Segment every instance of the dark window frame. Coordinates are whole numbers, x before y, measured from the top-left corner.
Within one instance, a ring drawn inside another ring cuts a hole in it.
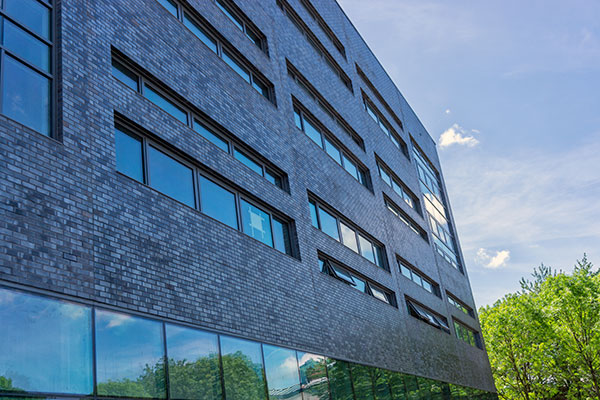
[[[483,350],[483,347],[480,332],[470,327],[469,325],[454,317],[452,317],[453,327],[454,333],[457,338],[461,341],[466,343],[471,346]],[[471,343],[461,336],[458,331],[457,325],[468,332],[473,335],[474,343]]]
[[[368,78],[365,72],[361,69],[357,63],[355,63],[356,70],[358,74],[365,83],[388,112],[400,128],[400,130],[404,131],[404,126],[401,120],[393,110],[391,106],[387,102],[384,98],[382,94],[378,91],[374,85]],[[305,1],[307,0],[300,0]]]
[[[365,92],[361,89],[361,93],[363,100],[363,106],[365,110],[369,116],[369,119],[376,123],[381,131],[391,140],[395,147],[399,149],[406,158],[410,160],[410,154],[406,143],[391,125],[381,112],[376,106],[373,101],[369,99]],[[369,111],[369,108],[376,115],[377,121],[374,120]],[[381,126],[382,123],[387,129],[387,133]]]
[[[200,213],[205,217],[215,221],[223,225],[240,232],[254,240],[283,254],[299,260],[300,256],[297,244],[294,221],[271,206],[252,196],[238,186],[230,183],[190,157],[161,140],[119,114],[115,114],[115,129],[142,141],[142,154],[143,182],[138,181],[117,170],[117,173],[149,188],[153,191],[160,194]],[[149,181],[148,158],[149,145],[169,156],[192,170],[194,197],[194,208],[151,186]],[[234,194],[235,198],[237,229],[230,226],[202,212],[200,180],[201,176]],[[243,225],[241,207],[242,200],[258,208],[269,215],[269,219],[273,246],[270,246],[259,240],[254,238],[243,231]],[[289,238],[289,254],[276,250],[273,224],[274,218],[287,226]]]
[[[325,34],[345,60],[347,60],[346,52],[345,47],[329,26],[318,12],[315,7],[311,4],[309,0],[300,0],[300,2],[323,31]]]
[[[448,301],[451,305],[460,311],[464,314],[469,316],[473,318],[475,318],[475,313],[473,309],[464,302],[461,300],[456,296],[447,290],[446,289],[446,293]]]
[[[203,17],[193,8],[182,0],[175,1],[178,8],[178,15],[176,18],[189,32],[197,38],[196,34],[186,26],[184,21],[186,16],[192,22],[210,39],[215,42],[216,48],[216,52],[209,48],[213,54],[219,58],[240,77],[256,92],[266,99],[276,107],[277,105],[274,86],[272,82],[263,74],[248,60],[242,54],[239,50],[229,42]],[[237,73],[237,71],[227,63],[223,57],[224,52],[236,63],[247,70],[250,76],[250,82],[247,81]],[[257,88],[252,84],[257,81],[268,89],[266,94],[259,92]],[[201,39],[200,41],[203,45],[208,47]],[[175,16],[169,12],[172,17],[176,17]]]
[[[405,278],[418,285],[418,283],[413,280],[412,275],[413,274],[417,275],[421,280],[425,281],[432,287],[432,291],[427,290],[426,288],[421,285],[420,286],[429,293],[434,295],[441,299],[442,297],[440,286],[438,283],[406,260],[398,255],[396,255],[399,273]],[[411,278],[405,276],[402,270],[402,266],[411,271]]]
[[[136,92],[149,101],[162,112],[166,112],[168,114],[180,123],[183,122],[144,96],[144,87],[148,86],[157,93],[165,98],[178,108],[186,113],[187,122],[186,126],[214,146],[219,147],[194,129],[197,123],[228,144],[228,154],[247,168],[249,167],[239,160],[234,155],[235,148],[241,150],[250,160],[260,165],[263,172],[261,176],[270,183],[276,186],[289,194],[289,185],[288,176],[285,172],[254,150],[245,144],[231,133],[213,120],[182,97],[164,85],[115,49],[113,49],[112,65],[118,64],[128,72],[137,77],[137,88]],[[267,179],[266,174],[267,171],[271,171],[273,176],[279,180],[280,184],[274,183]],[[129,89],[133,89],[113,75],[114,78]]]
[[[5,10],[6,5],[4,1],[0,1],[0,21],[7,20],[14,25],[45,45],[49,47],[49,71],[45,71],[17,54],[9,49],[4,44],[4,40],[0,41],[0,114],[4,117],[26,128],[41,135],[58,141],[62,141],[61,119],[63,115],[58,115],[58,103],[60,99],[60,88],[58,83],[61,60],[59,56],[60,48],[60,43],[58,43],[58,32],[61,27],[59,16],[60,10],[59,11],[60,3],[54,4],[57,0],[34,0],[38,3],[49,10],[49,40],[43,37],[22,23],[11,17]],[[10,57],[20,64],[25,66],[44,78],[48,79],[50,88],[48,95],[49,104],[48,127],[49,131],[47,135],[12,118],[2,112],[3,106],[3,96],[4,86],[3,77],[5,68],[4,61],[6,56]],[[0,29],[4,30],[4,22],[1,23]],[[3,36],[4,32],[0,32]]]
[[[216,6],[230,19],[231,19],[227,13],[238,19],[242,24],[242,31],[247,38],[253,43],[268,57],[269,55],[267,37],[235,3],[231,0],[214,0]],[[258,38],[259,43],[254,42],[249,36],[248,32]],[[238,24],[233,20],[232,22],[239,28]],[[223,11],[223,7],[227,12]]]
[[[288,0],[276,0],[277,4],[284,14],[292,21],[293,25],[297,27],[300,32],[307,40],[311,46],[330,68],[338,77],[346,88],[352,93],[354,93],[352,81],[335,59],[329,52],[323,44],[311,30],[305,22],[287,1]]]
[[[352,140],[365,152],[365,144],[362,138],[341,115],[333,107],[325,98],[308,80],[305,76],[301,74],[295,66],[286,57],[286,63],[288,76],[302,88],[308,96],[312,98],[321,108],[325,113],[329,115]]]
[[[405,296],[405,300],[407,307],[408,314],[413,317],[429,325],[434,327],[447,334],[451,335],[451,331],[450,326],[448,323],[448,319],[439,313],[434,311],[413,299],[408,296]],[[433,317],[433,322],[431,319],[424,316],[423,312]]]
[[[396,295],[393,291],[355,271],[355,270],[340,262],[320,251],[318,251],[318,260],[323,263],[323,267],[320,272],[332,277],[348,286],[358,290],[352,283],[338,276],[338,274],[332,264],[343,271],[347,273],[350,277],[362,280],[365,284],[365,289],[364,293],[380,301],[393,307],[398,308],[396,297]],[[375,296],[372,288],[384,293],[388,301],[384,301]]]
[[[318,227],[314,227],[328,236],[322,229],[321,226],[322,226],[318,209],[322,209],[336,219],[337,229],[340,234],[340,238],[336,241],[350,250],[378,268],[390,273],[390,269],[388,264],[386,248],[383,244],[347,218],[343,216],[336,210],[309,192],[308,201],[309,199],[309,207],[311,204],[315,206],[317,211],[317,219]],[[363,256],[360,242],[359,235],[368,240],[371,244],[374,253],[374,257],[377,258],[377,246],[381,252],[380,256],[382,265],[379,265]],[[343,238],[341,235],[341,223],[343,223],[354,231],[356,238],[358,252],[355,252],[343,243]]]
[[[395,173],[387,164],[383,162],[379,156],[375,154],[376,163],[378,168],[378,173],[382,181],[396,193],[406,204],[414,210],[422,217],[423,213],[420,201],[416,194],[411,190],[408,187]],[[383,179],[381,171],[383,170],[388,176],[389,174],[391,180],[411,199],[412,205],[407,203],[405,199],[397,193],[393,186],[390,185]]]
[[[407,226],[415,233],[425,241],[425,242],[430,243],[428,235],[426,230],[424,229],[412,218],[393,201],[385,194],[383,194],[384,204],[389,211],[397,217]]]
[[[306,134],[305,123],[305,119],[318,130],[321,135],[322,143],[325,138],[334,145],[336,146],[341,156],[341,164],[330,155],[323,146],[319,146],[323,151],[339,165],[342,169],[356,180],[363,186],[373,193],[373,189],[370,171],[360,160],[337,139],[334,134],[330,131],[301,103],[293,96],[292,97],[293,111],[300,116],[301,126],[302,126],[301,131]],[[358,179],[348,172],[344,164],[343,156],[353,163],[357,170],[358,174],[363,179]]]

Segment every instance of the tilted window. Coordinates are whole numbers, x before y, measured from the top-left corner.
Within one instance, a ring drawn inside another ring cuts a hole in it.
[[[406,298],[406,302],[409,314],[414,317],[419,319],[449,334],[450,334],[450,329],[446,318],[423,306],[417,303],[413,299]]]

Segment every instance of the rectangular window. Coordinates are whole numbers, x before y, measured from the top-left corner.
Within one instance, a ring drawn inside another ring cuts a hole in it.
[[[200,211],[206,215],[235,229],[239,230],[269,246],[295,257],[292,244],[290,223],[283,218],[274,215],[266,209],[253,204],[251,200],[232,188],[227,188],[225,184],[218,183],[199,168],[180,160],[172,154],[179,153],[177,149],[167,150],[147,138],[127,133],[129,129],[115,128],[116,153],[118,171],[139,181],[183,203]],[[119,124],[133,125],[126,120]],[[148,174],[141,173],[145,166]],[[199,192],[199,202],[195,198]]]
[[[369,116],[373,119],[384,133],[392,142],[403,154],[405,156],[409,158],[408,148],[406,144],[391,126],[389,122],[385,118],[382,114],[368,98],[364,92],[362,92],[364,107]]]
[[[53,41],[52,22],[53,11],[50,2],[37,0],[4,0],[4,6],[0,11],[0,23],[2,27],[0,49],[3,66],[0,91],[2,102],[2,114],[48,137],[53,135],[52,125],[53,93],[53,74],[54,66],[52,62]]]
[[[309,0],[299,0],[306,9],[311,16],[317,23],[336,48],[340,53],[345,60],[346,58],[346,52],[344,46],[332,30],[314,7]]]
[[[420,225],[398,206],[388,198],[384,194],[384,202],[389,211],[390,211],[412,230],[416,234],[420,236],[424,241],[429,242],[428,237],[426,232]]]
[[[356,180],[368,189],[371,190],[368,170],[364,167],[360,166],[358,162],[354,161],[356,158],[335,139],[333,134],[325,128],[323,124],[305,110],[305,108],[293,97],[294,107],[294,115],[295,125],[301,130],[314,142],[327,153],[330,157]]]
[[[441,293],[438,284],[421,272],[417,271],[416,268],[398,257],[398,263],[401,274],[407,278],[420,286],[427,291],[441,298]]]
[[[302,395],[300,392],[300,379],[296,351],[275,346],[264,344],[263,349],[265,368],[265,374],[268,388],[269,400],[279,400],[283,398],[291,400],[302,400]]]
[[[332,400],[345,400],[354,399],[353,390],[349,370],[348,363],[344,361],[327,358],[327,371],[330,387]]]
[[[463,272],[462,266],[459,257],[458,247],[454,235],[454,231],[449,217],[445,199],[443,193],[441,181],[439,174],[415,142],[413,140],[412,144],[413,152],[413,156],[418,174],[420,186],[423,196],[423,202],[430,224],[435,248],[440,255],[449,263],[459,271]]]
[[[152,88],[146,84],[144,84],[143,95],[149,100],[177,119],[181,122],[187,125],[188,123],[188,117],[187,113],[178,106],[157,91]]]
[[[386,165],[376,155],[377,167],[381,178],[407,205],[422,215],[422,211],[417,197],[399,177]]]
[[[460,300],[459,299],[448,292],[446,292],[448,300],[449,303],[458,309],[465,314],[470,316],[475,319],[475,314],[473,309]]]
[[[235,25],[239,29],[243,32],[248,39],[266,54],[268,54],[268,49],[265,36],[250,20],[232,1],[226,0],[214,0],[217,6]]]
[[[375,298],[385,303],[396,307],[395,294],[391,291],[384,288],[371,280],[364,277],[330,257],[319,253],[319,264],[322,273],[329,275],[341,281],[359,291]]]
[[[305,91],[307,95],[313,99],[325,113],[329,115],[346,134],[364,151],[365,147],[363,139],[351,126],[333,107],[324,97],[291,63],[288,59],[286,59],[288,75]]]
[[[447,322],[447,319],[427,308],[417,303],[413,300],[406,298],[406,302],[409,314],[414,317],[423,321],[449,334],[450,334],[450,329]]]
[[[285,0],[277,0],[278,5],[287,17],[288,17],[317,53],[325,62],[335,75],[336,74],[346,88],[353,92],[352,81],[318,38],[311,30],[289,3]]]
[[[182,106],[188,102],[175,94],[168,97],[151,88],[155,86],[162,86],[159,82],[149,86],[148,81],[156,81],[155,79],[145,76],[138,72],[133,72],[141,69],[134,67],[124,67],[131,62],[121,62],[115,59],[113,54],[112,70],[113,76],[132,89],[141,93],[139,82],[143,81],[144,95],[168,113],[189,126],[201,136],[222,150],[231,155],[276,186],[285,191],[289,192],[286,174],[273,165],[267,162],[259,161],[260,155],[252,155],[253,149],[241,151],[242,143],[232,134],[220,127],[198,110]],[[123,59],[124,56],[117,56]]]
[[[297,351],[297,358],[299,365],[301,388],[304,400],[311,400],[330,399],[330,392],[327,371],[327,360],[324,356]]]
[[[352,223],[339,217],[332,211],[327,211],[323,208],[332,209],[315,200],[309,199],[309,203],[311,211],[311,218],[314,226],[334,239],[340,242],[369,261],[382,268],[389,271],[386,260],[384,247],[368,237],[367,233],[362,233],[356,228],[352,227]],[[340,231],[342,234],[340,238]]]
[[[482,348],[480,340],[478,333],[464,324],[456,320],[453,321],[456,336],[463,341],[474,347]]]
[[[175,1],[168,1],[174,5],[177,5],[182,12],[172,14],[198,38],[259,93],[275,105],[275,97],[272,84],[230,43],[195,10],[184,3],[179,4]],[[255,26],[249,27],[249,21],[232,1],[225,0],[215,0],[217,5],[241,30],[245,32],[247,37],[267,54],[266,38]],[[166,8],[171,9],[168,5],[163,4]],[[160,0],[165,2],[168,0]]]
[[[225,391],[228,399],[247,399],[266,400],[266,390],[265,381],[263,373],[263,357],[260,343],[226,336],[220,334],[220,339]]]
[[[177,18],[178,16],[178,7],[176,3],[172,0],[158,0],[159,3],[168,10],[171,14]]]

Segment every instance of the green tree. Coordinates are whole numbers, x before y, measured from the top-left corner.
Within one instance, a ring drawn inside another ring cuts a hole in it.
[[[572,274],[554,271],[543,265],[533,271],[533,281],[521,280],[522,291],[507,295],[492,306],[484,307],[479,310],[482,329],[499,395],[504,399],[554,399],[600,399],[599,381],[600,375],[600,277],[585,256],[582,260],[578,261]]]

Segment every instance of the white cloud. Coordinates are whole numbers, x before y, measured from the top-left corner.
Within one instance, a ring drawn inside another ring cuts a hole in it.
[[[498,268],[502,266],[506,266],[506,264],[510,258],[510,251],[506,250],[496,251],[496,254],[492,256],[486,249],[480,248],[477,253],[476,260],[481,263],[484,267],[494,269]]]
[[[107,325],[107,328],[111,328],[120,326],[132,320],[132,317],[128,315],[122,314],[114,314],[110,316],[110,319]]]
[[[452,125],[452,126],[442,133],[439,140],[439,144],[441,148],[448,147],[455,144],[460,145],[464,145],[470,147],[476,146],[480,141],[473,136],[466,133],[464,129],[457,124]]]
[[[451,110],[450,109],[446,109],[445,112],[445,114],[450,114],[451,112]]]

